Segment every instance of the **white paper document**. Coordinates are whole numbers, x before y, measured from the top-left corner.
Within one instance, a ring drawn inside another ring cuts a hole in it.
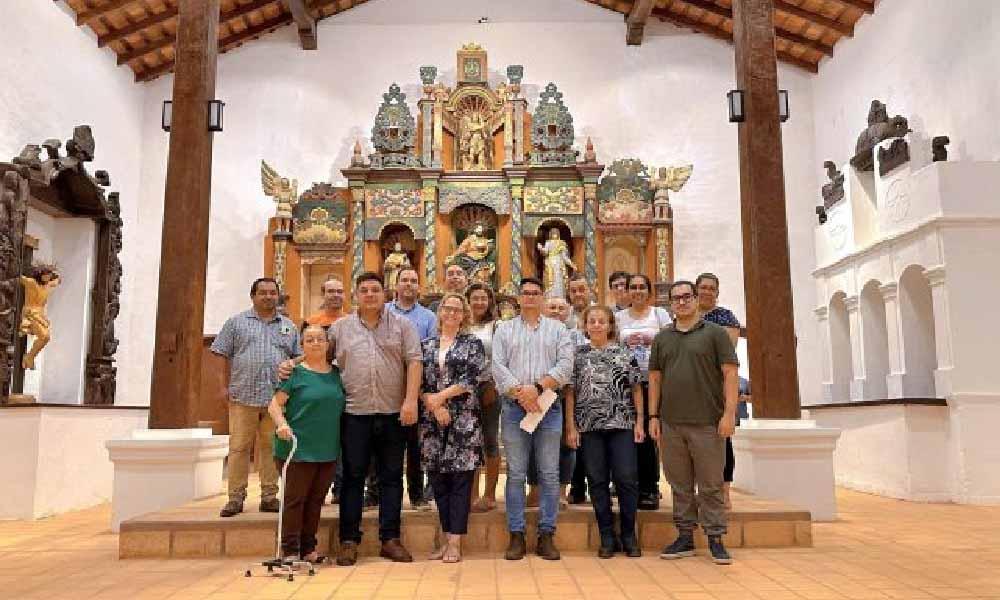
[[[525,431],[529,433],[533,433],[553,403],[557,398],[557,394],[552,390],[545,390],[537,399],[540,408],[540,412],[528,412],[520,423],[520,427]]]

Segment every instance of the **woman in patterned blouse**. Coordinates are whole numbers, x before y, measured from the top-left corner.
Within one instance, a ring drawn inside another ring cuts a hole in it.
[[[446,562],[461,561],[461,537],[466,534],[471,501],[471,486],[476,469],[483,464],[483,432],[479,417],[480,411],[478,392],[481,371],[487,364],[483,343],[475,336],[467,332],[471,319],[471,310],[465,297],[456,293],[446,293],[441,301],[438,310],[439,335],[423,340],[423,374],[419,428],[422,468],[429,473],[441,524],[446,540],[432,555],[430,559],[442,559]]]
[[[643,397],[640,384],[641,374],[638,362],[631,351],[611,341],[616,339],[614,314],[608,307],[595,305],[587,308],[582,317],[590,344],[577,347],[572,382],[566,389],[566,409],[565,438],[568,446],[580,449],[590,483],[591,497],[601,537],[599,558],[610,558],[619,547],[630,557],[641,557],[635,530],[638,495],[637,445],[645,439],[643,420]],[[618,492],[620,507],[620,537],[616,536],[609,487],[609,471]]]

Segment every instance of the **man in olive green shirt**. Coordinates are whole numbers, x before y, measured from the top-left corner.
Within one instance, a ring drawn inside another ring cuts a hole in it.
[[[661,552],[661,558],[675,559],[694,555],[693,533],[701,508],[701,524],[709,540],[709,550],[715,564],[728,564],[732,561],[721,540],[727,528],[722,488],[725,459],[725,439],[734,433],[738,391],[738,362],[733,345],[724,328],[700,319],[694,284],[688,281],[676,281],[669,288],[669,298],[676,320],[657,334],[652,344],[649,367],[650,418],[659,415],[659,419],[650,419],[650,436],[658,440],[665,474],[672,489],[674,523],[679,533],[678,538]]]

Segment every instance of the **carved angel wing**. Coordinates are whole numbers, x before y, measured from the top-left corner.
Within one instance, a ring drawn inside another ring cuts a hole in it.
[[[269,165],[263,160],[261,160],[261,182],[263,191],[265,195],[275,198],[281,198],[284,192],[280,175]]]
[[[671,191],[678,192],[689,179],[693,172],[693,165],[685,165],[678,167],[669,167],[665,169],[665,184]]]

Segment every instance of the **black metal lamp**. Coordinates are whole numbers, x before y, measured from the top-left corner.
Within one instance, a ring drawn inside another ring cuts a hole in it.
[[[787,121],[790,115],[789,104],[789,98],[788,91],[779,89],[778,91],[779,109],[779,120],[783,123]]]
[[[169,132],[171,128],[172,112],[172,101],[168,100],[164,100],[162,105],[161,118],[161,127],[165,132]]]
[[[223,131],[223,116],[225,103],[220,100],[211,100],[208,104],[208,130],[214,132],[219,132]]]
[[[740,90],[732,90],[727,93],[727,97],[729,110],[729,122],[734,123],[744,122],[745,118],[744,91]]]

